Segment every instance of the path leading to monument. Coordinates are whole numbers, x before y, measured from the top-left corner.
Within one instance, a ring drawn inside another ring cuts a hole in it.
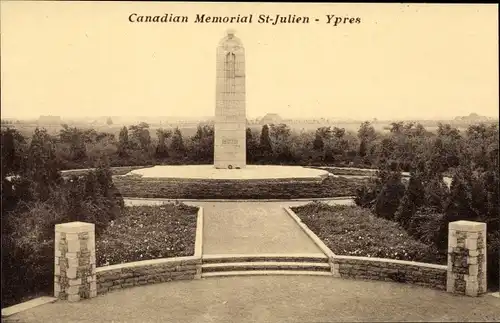
[[[462,297],[438,291],[405,284],[374,281],[357,281],[314,276],[265,276],[216,278],[189,281],[178,281],[137,287],[110,292],[95,298],[74,303],[58,302],[34,308],[7,318],[6,322],[42,323],[49,322],[57,323],[76,322],[116,322],[131,323],[154,322],[194,322],[198,323],[213,322],[264,322],[268,323],[289,322],[371,322],[432,321],[436,322],[451,321],[482,321],[491,322],[500,320],[500,299],[492,297]]]
[[[321,251],[284,210],[280,203],[254,202],[197,202],[192,203],[203,207],[204,213],[203,254],[253,254],[286,253],[321,253]]]

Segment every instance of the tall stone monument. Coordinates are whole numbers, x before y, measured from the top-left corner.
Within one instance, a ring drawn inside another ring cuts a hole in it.
[[[245,58],[243,45],[239,38],[235,37],[233,30],[228,30],[226,36],[219,43],[217,49],[216,72],[216,99],[214,147],[214,168],[231,169],[238,169],[246,166],[246,125],[245,88]]]

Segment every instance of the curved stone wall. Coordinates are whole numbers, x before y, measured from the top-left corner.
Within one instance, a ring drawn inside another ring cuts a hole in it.
[[[127,263],[96,268],[97,288],[97,294],[103,294],[109,291],[136,286],[150,284],[179,280],[189,280],[196,279],[201,271],[201,256],[189,256],[185,257],[167,258]]]

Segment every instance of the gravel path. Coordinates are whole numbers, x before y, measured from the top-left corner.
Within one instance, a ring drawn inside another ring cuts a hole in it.
[[[489,296],[475,298],[456,296],[447,293],[404,284],[370,281],[358,281],[312,276],[257,276],[249,277],[210,278],[196,281],[182,281],[137,287],[111,292],[93,299],[81,301],[77,303],[58,302],[41,306],[15,315],[9,318],[9,322],[43,323],[48,322],[60,323],[77,322],[194,322],[198,323],[211,322],[294,323],[344,322],[405,321],[500,321],[500,299]]]

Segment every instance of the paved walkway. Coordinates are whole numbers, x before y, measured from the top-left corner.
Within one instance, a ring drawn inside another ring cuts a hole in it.
[[[77,303],[59,302],[38,307],[12,316],[7,322],[43,323],[48,322],[60,323],[77,322],[173,322],[177,323],[188,322],[200,323],[209,322],[294,323],[330,322],[417,321],[500,321],[500,299],[489,296],[475,298],[455,296],[447,293],[405,284],[370,281],[358,281],[312,276],[256,276],[254,277],[234,277],[205,279],[194,281],[180,281],[139,287],[111,292],[93,299],[81,301]]]
[[[246,254],[269,253],[321,253],[321,251],[314,243],[301,229],[285,211],[279,202],[200,202],[192,203],[203,207],[204,213],[203,254]]]

